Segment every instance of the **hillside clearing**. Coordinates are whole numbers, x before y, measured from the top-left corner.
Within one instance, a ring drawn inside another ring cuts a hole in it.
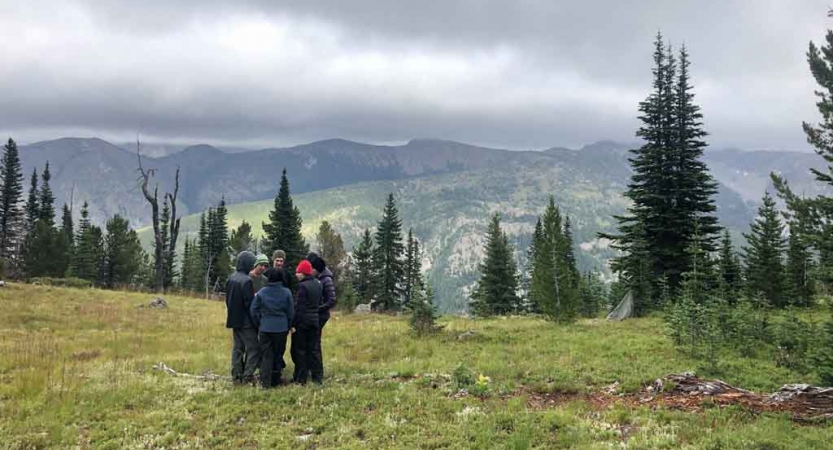
[[[404,317],[336,315],[325,332],[324,349],[327,377],[324,388],[290,386],[267,392],[252,388],[233,388],[228,381],[171,376],[152,368],[161,361],[181,373],[227,375],[231,338],[224,325],[225,311],[222,303],[168,296],[169,310],[136,308],[154,298],[146,294],[10,285],[0,291],[4,312],[0,322],[0,439],[3,448],[372,448],[687,448],[828,448],[833,429],[825,422],[806,427],[779,413],[754,413],[740,407],[704,403],[695,413],[632,402],[593,402],[593,394],[618,381],[620,391],[634,395],[666,374],[700,370],[702,363],[679,355],[664,336],[659,319],[639,319],[616,324],[592,319],[564,327],[534,318],[476,320],[444,316],[445,331],[437,336],[417,339],[409,333]],[[785,383],[808,381],[804,375],[777,368],[769,361],[734,358],[724,363],[720,373],[701,374],[757,391],[773,391]]]

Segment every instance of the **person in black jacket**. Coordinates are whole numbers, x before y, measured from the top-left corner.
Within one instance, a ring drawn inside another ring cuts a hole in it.
[[[316,359],[313,363],[313,372],[322,379],[324,371],[323,364],[323,353],[321,349],[321,345],[323,330],[330,318],[330,311],[337,303],[335,284],[331,270],[327,268],[326,261],[316,253],[312,252],[307,257],[313,269],[313,275],[321,282],[323,290],[323,295],[322,302],[318,309],[319,315],[319,326],[318,347],[315,355]]]
[[[296,275],[300,282],[299,283],[295,306],[295,317],[293,324],[292,348],[291,352],[295,366],[293,381],[297,383],[305,384],[311,372],[313,382],[320,384],[322,380],[319,373],[314,372],[314,363],[318,347],[319,327],[319,315],[318,310],[322,296],[322,285],[312,274],[312,268],[309,262],[304,260],[296,267]]]
[[[250,309],[252,319],[259,328],[258,338],[260,343],[261,359],[260,370],[261,384],[264,389],[270,388],[282,383],[281,373],[285,365],[283,358],[285,352],[287,336],[294,317],[294,306],[291,293],[283,284],[283,271],[271,269],[266,272],[268,283],[256,293]]]
[[[253,285],[250,275],[256,259],[255,255],[247,250],[238,254],[236,271],[228,279],[226,283],[226,295],[227,317],[226,327],[233,329],[233,345],[231,363],[231,371],[234,384],[240,384],[253,381],[256,368],[259,361],[259,344],[257,338],[257,330],[250,316],[250,307],[254,296]]]

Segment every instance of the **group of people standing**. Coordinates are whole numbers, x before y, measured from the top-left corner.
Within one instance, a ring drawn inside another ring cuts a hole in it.
[[[330,310],[336,305],[336,292],[332,273],[326,266],[326,261],[314,252],[298,264],[293,275],[285,266],[285,251],[275,250],[271,260],[265,255],[243,250],[237,257],[236,272],[229,277],[226,285],[227,327],[233,330],[233,345],[231,361],[231,374],[236,385],[254,382],[256,372],[259,368],[261,387],[270,388],[283,383],[282,373],[286,366],[284,356],[288,337],[292,335],[290,353],[294,366],[292,382],[304,384],[311,378],[314,383],[322,384],[324,372],[321,345],[322,330],[330,318]]]

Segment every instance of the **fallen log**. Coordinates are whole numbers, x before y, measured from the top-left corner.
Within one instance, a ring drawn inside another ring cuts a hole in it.
[[[163,361],[153,365],[154,370],[163,372],[171,376],[187,378],[198,380],[211,381],[230,380],[231,376],[223,376],[211,373],[210,372],[204,375],[195,375],[182,372],[178,372],[167,365]]]

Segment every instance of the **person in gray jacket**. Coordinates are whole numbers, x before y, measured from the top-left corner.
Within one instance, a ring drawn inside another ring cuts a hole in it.
[[[231,359],[231,371],[234,384],[241,384],[253,381],[259,358],[259,346],[257,338],[257,330],[250,316],[250,308],[254,295],[251,274],[256,258],[252,252],[244,251],[238,254],[236,272],[227,278],[226,286],[227,328],[233,329],[233,347]]]
[[[260,376],[261,386],[266,389],[282,384],[281,373],[285,365],[283,358],[285,352],[288,332],[294,319],[294,306],[292,296],[288,288],[284,286],[284,274],[282,270],[269,269],[266,273],[268,283],[256,293],[250,309],[251,317],[259,329],[258,337],[260,344],[261,359],[260,366]]]

